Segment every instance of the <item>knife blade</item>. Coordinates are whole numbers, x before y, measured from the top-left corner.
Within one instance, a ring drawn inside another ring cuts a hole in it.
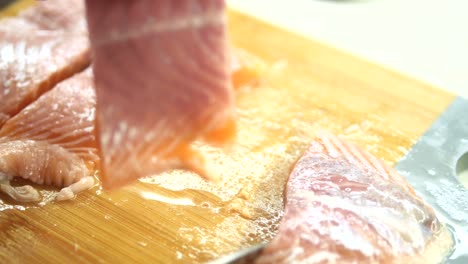
[[[263,249],[267,244],[265,243],[263,244],[259,244],[252,247],[246,248],[230,254],[217,259],[213,261],[206,263],[209,264],[244,264],[251,263],[261,254]]]
[[[462,184],[456,173],[457,164],[462,156],[468,152],[468,100],[458,97],[450,105],[408,152],[405,156],[394,168],[412,185],[420,197],[434,208],[438,217],[452,232],[455,242],[454,250],[445,263],[454,264],[468,263],[468,191]]]

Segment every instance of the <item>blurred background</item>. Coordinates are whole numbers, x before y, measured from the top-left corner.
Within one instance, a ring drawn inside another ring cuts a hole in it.
[[[239,10],[276,25],[306,36],[310,38],[340,49],[357,56],[433,85],[437,87],[468,98],[468,0],[462,0],[293,0],[289,1],[281,0],[228,0],[229,7]]]

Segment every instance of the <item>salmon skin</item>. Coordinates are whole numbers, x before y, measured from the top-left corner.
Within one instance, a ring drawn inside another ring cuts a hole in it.
[[[439,263],[449,251],[453,241],[446,229],[438,220],[433,210],[420,199],[408,183],[395,171],[382,161],[352,144],[329,134],[321,134],[298,161],[289,177],[285,192],[285,212],[277,235],[265,249],[255,263]]]
[[[41,2],[13,18],[4,19],[0,21],[0,127],[9,119],[59,82],[84,69],[90,62],[89,44],[85,25],[84,8],[83,2],[78,0],[70,1],[60,0],[62,1],[49,1]]]
[[[94,178],[90,177],[99,167],[99,158],[97,154],[97,146],[94,134],[95,107],[96,101],[91,68],[62,82],[6,122],[0,130],[0,175],[3,175],[3,181],[7,181],[14,177],[20,177],[38,184],[53,185],[62,189],[57,196],[58,199],[70,199],[78,192],[90,188],[94,183]],[[21,201],[35,201],[41,198],[31,190],[30,196],[35,198],[18,198],[14,191],[9,188],[7,194]],[[8,182],[3,182],[4,188],[8,187]]]
[[[190,143],[197,139],[202,139],[208,142],[222,144],[232,139],[235,134],[234,111],[234,95],[230,78],[231,67],[226,32],[225,2],[221,0],[210,0],[202,1],[184,0],[176,1],[168,0],[154,1],[150,0],[132,1],[97,1],[87,0],[86,5],[97,93],[97,133],[102,164],[101,180],[104,188],[110,189],[125,185],[139,178],[175,168],[182,168],[194,171],[205,177],[210,177],[204,170],[202,157],[190,148]]]

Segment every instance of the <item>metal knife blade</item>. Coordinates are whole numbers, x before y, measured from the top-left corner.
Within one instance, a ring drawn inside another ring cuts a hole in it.
[[[418,194],[435,209],[438,217],[452,232],[456,243],[452,254],[448,257],[446,262],[451,264],[468,263],[468,191],[460,182],[456,174],[456,166],[459,159],[464,153],[468,153],[468,101],[460,97],[455,99],[452,103],[416,143],[407,154],[394,168],[413,186]]]
[[[208,264],[244,264],[251,263],[261,254],[263,249],[266,245],[267,244],[260,244],[255,246],[244,249],[241,250],[215,260],[207,263]]]

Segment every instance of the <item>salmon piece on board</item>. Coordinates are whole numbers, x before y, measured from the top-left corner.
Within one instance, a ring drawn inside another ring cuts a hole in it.
[[[33,30],[45,30],[54,31],[56,30],[69,32],[86,33],[87,31],[84,9],[84,1],[80,0],[48,0],[46,1],[35,1],[34,5],[22,11],[17,15],[13,17],[8,17],[1,20],[1,27],[2,31],[6,31],[14,34],[18,34],[22,32],[30,33]],[[7,30],[9,26],[11,29]],[[17,31],[12,30],[13,28]]]
[[[405,179],[382,161],[354,145],[334,136],[323,134],[316,139],[298,161],[288,179],[285,194],[285,212],[276,237],[263,251],[255,263],[440,263],[449,251],[453,241],[445,227],[438,220],[433,210],[420,199]]]
[[[15,18],[22,19],[33,25],[41,30],[57,30],[69,32],[83,33],[87,33],[87,29],[85,15],[85,6],[83,0],[49,0],[45,1],[38,1],[34,6],[23,11]]]
[[[39,97],[43,93],[49,90],[59,82],[84,69],[90,62],[88,35],[83,24],[85,20],[83,4],[79,1],[71,1],[66,9],[60,9],[67,1],[47,1],[46,10],[42,2],[24,12],[17,17],[0,20],[0,128],[3,123]],[[50,16],[54,14],[62,14],[55,16]]]
[[[259,58],[250,53],[245,50],[238,48],[234,48],[236,49],[232,49],[231,70],[231,77],[234,89],[237,89],[244,86],[251,85],[259,81],[260,78],[265,71],[266,67],[265,63]]]
[[[73,197],[75,193],[90,188],[94,183],[93,173],[99,168],[99,158],[97,152],[97,145],[94,134],[95,105],[96,101],[91,68],[60,83],[6,122],[0,130],[0,179],[7,181],[14,177],[20,177],[38,184],[53,185],[63,189],[58,195],[57,199],[68,199]],[[4,182],[2,188],[7,188],[7,182]],[[40,198],[36,196],[36,200]]]
[[[166,0],[154,1],[150,0],[132,1],[97,1],[87,0],[86,4],[97,93],[97,132],[102,164],[102,182],[104,188],[111,189],[130,183],[140,177],[148,176],[173,168],[183,168],[197,172],[202,176],[209,177],[203,168],[203,158],[190,147],[190,143],[197,139],[202,139],[214,143],[223,143],[233,138],[235,134],[234,109],[234,94],[230,77],[231,68],[226,27],[225,4],[223,0],[208,0],[204,1],[182,0],[178,1]]]

